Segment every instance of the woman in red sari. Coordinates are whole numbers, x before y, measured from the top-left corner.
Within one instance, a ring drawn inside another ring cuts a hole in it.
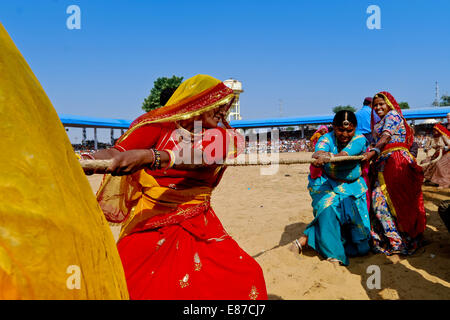
[[[399,253],[404,254],[412,254],[420,245],[423,233],[426,226],[426,218],[421,187],[423,182],[423,171],[409,151],[414,139],[413,132],[404,118],[398,104],[392,95],[387,92],[381,92],[375,95],[372,104],[372,130],[377,144],[365,154],[367,160],[374,160],[371,167],[372,179],[372,199],[371,226],[372,244],[375,252],[382,252],[388,255]],[[375,112],[381,119],[376,125],[373,120]]]
[[[256,261],[240,248],[225,230],[211,207],[210,201],[212,191],[218,184],[225,170],[223,160],[237,155],[236,140],[242,142],[235,132],[218,127],[220,120],[231,130],[225,119],[226,114],[234,98],[233,91],[218,80],[204,75],[197,75],[181,84],[164,107],[148,112],[134,121],[127,132],[120,138],[114,148],[100,151],[93,156],[97,159],[113,159],[113,164],[106,170],[114,176],[106,175],[96,196],[109,222],[123,222],[118,247],[124,268],[131,299],[203,299],[229,300],[268,299],[262,270]],[[194,132],[198,123],[203,128],[198,132]]]

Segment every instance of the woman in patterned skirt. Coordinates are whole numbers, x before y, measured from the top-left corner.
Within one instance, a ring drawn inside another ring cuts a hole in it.
[[[375,147],[365,154],[366,160],[373,160],[371,169],[372,197],[371,230],[373,251],[388,254],[412,254],[420,246],[426,223],[426,218],[421,187],[423,182],[423,171],[409,151],[414,139],[412,130],[403,117],[400,107],[392,95],[387,92],[380,92],[374,96],[372,104],[372,131],[376,141]],[[381,119],[378,123],[374,124],[373,117],[375,112]]]

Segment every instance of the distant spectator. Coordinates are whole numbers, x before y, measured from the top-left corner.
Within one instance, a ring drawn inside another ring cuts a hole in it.
[[[416,158],[417,158],[419,146],[417,142],[414,141],[412,144],[411,148],[410,149],[410,153]]]
[[[411,146],[409,150],[410,152],[414,157],[415,158],[417,158],[419,146],[417,142],[416,142],[414,138],[414,141],[413,141]],[[411,129],[413,133],[414,136],[415,132],[415,131],[413,127],[411,127]]]
[[[366,97],[363,102],[363,106],[360,110],[355,113],[357,118],[357,130],[361,132],[366,138],[369,142],[369,144],[373,144],[375,142],[372,134],[371,125],[371,121],[372,107],[371,109],[372,97]],[[380,118],[374,113],[374,119],[375,123],[379,122]]]

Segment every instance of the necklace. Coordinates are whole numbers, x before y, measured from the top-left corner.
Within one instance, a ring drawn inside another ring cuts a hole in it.
[[[179,129],[178,131],[179,135],[178,140],[180,142],[190,143],[194,142],[195,138],[198,137],[202,137],[204,132],[203,128],[202,127],[202,132],[198,133],[194,133],[188,130],[183,127],[177,122],[175,122],[177,129]]]

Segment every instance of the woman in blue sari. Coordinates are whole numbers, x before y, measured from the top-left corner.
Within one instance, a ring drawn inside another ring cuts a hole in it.
[[[312,200],[314,219],[307,227],[302,237],[293,242],[292,248],[300,253],[308,245],[329,261],[345,265],[349,264],[348,256],[364,255],[369,252],[370,222],[366,199],[367,186],[362,176],[361,165],[359,161],[349,161],[337,163],[328,163],[331,157],[362,155],[368,147],[368,143],[365,137],[359,133],[355,134],[357,123],[355,113],[344,110],[337,113],[333,120],[333,131],[322,136],[317,143],[312,157],[316,159],[311,168],[308,187]]]

